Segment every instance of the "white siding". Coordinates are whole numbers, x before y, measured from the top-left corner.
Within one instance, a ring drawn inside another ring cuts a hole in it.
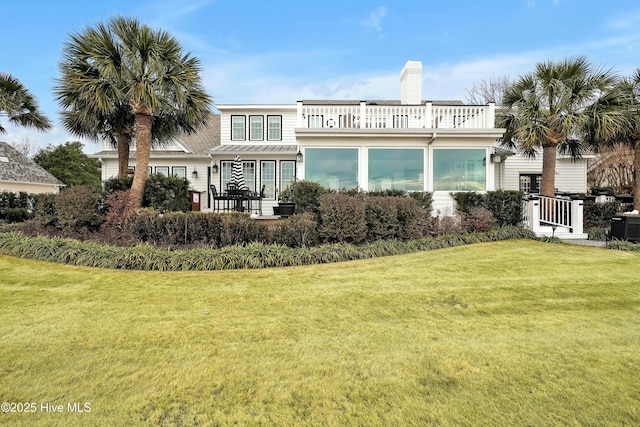
[[[558,158],[556,164],[555,186],[559,191],[566,192],[577,192],[582,193],[587,192],[587,160],[583,159],[576,161],[566,158]],[[542,156],[535,159],[529,159],[520,155],[516,155],[507,158],[504,164],[504,171],[503,184],[505,190],[519,190],[519,174],[530,173],[542,174]]]

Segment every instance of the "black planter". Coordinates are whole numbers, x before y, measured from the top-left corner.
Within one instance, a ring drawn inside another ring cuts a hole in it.
[[[289,202],[280,202],[278,206],[279,210],[279,214],[281,217],[285,217],[285,218],[290,216],[293,215],[295,208],[295,203]],[[274,215],[275,213],[275,206],[274,208]]]
[[[280,216],[280,207],[278,206],[273,206],[273,212],[274,216]]]

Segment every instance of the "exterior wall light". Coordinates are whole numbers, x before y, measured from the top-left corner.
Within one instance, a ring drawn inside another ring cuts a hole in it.
[[[217,164],[217,163],[214,162],[213,166],[212,167],[212,172],[213,174],[217,174],[219,170],[219,168]]]
[[[298,163],[302,163],[304,159],[302,152],[299,149],[296,155],[296,160]]]
[[[194,169],[192,173],[192,178],[194,178],[194,179],[198,177],[198,173],[195,167],[194,168]]]

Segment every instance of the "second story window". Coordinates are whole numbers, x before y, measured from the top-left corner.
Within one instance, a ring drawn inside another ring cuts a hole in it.
[[[249,116],[250,130],[250,140],[264,140],[264,116]]]
[[[267,140],[275,140],[277,141],[282,140],[282,116],[267,116]]]
[[[246,116],[231,116],[231,140],[246,140]]]

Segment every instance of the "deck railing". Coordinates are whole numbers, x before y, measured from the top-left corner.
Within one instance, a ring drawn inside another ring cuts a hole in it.
[[[538,235],[545,236],[553,236],[569,238],[586,238],[583,232],[583,200],[577,200],[557,197],[531,196],[523,200],[523,225],[533,231]]]
[[[315,105],[298,102],[298,128],[329,128],[348,129],[352,128],[373,129],[392,128],[396,129],[443,128],[486,129],[495,127],[495,105],[491,103],[485,106],[454,106],[434,105],[430,102],[420,106],[397,105],[373,105],[362,102],[358,104],[323,104]]]

